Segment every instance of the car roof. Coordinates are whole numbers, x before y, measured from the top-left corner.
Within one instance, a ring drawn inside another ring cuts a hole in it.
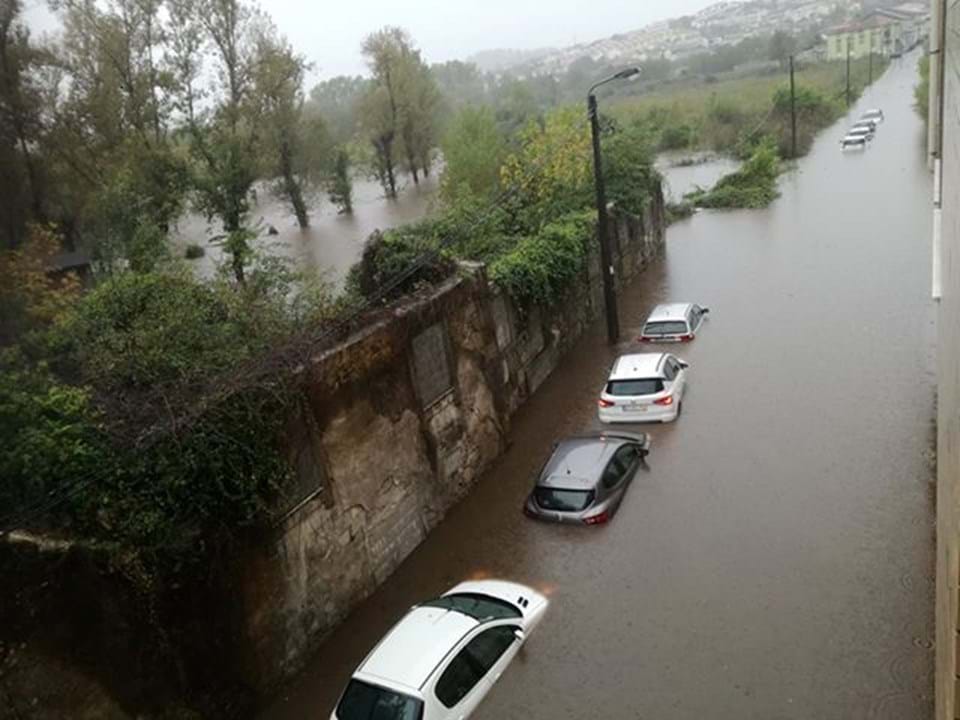
[[[882,110],[878,108],[873,108],[865,111],[863,114],[864,117],[882,115]]]
[[[685,321],[688,310],[692,307],[692,303],[671,303],[657,305],[651,312],[647,319],[647,322],[656,321]]]
[[[357,674],[372,679],[378,678],[415,690],[419,689],[443,660],[470,631],[480,625],[478,621],[460,612],[443,608],[417,606],[410,611],[378,644],[358,669]]]
[[[661,368],[667,353],[640,353],[620,356],[614,365],[610,375],[609,380],[657,378],[663,377]]]
[[[594,486],[613,453],[627,441],[621,438],[609,438],[602,436],[574,437],[565,439],[557,444],[551,457],[545,466],[537,483],[538,487],[545,487],[575,489],[589,489]]]

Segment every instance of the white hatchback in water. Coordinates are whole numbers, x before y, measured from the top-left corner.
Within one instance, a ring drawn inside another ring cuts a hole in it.
[[[601,422],[610,423],[669,422],[675,420],[680,413],[687,380],[688,364],[673,355],[665,353],[623,355],[616,361],[598,402],[598,415]]]
[[[497,580],[463,582],[441,597],[415,606],[377,645],[355,672],[330,720],[461,720],[470,716],[516,654],[528,635],[542,619],[549,602],[544,596],[523,585]]]

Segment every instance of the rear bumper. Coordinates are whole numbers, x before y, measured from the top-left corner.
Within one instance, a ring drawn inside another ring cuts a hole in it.
[[[524,506],[524,514],[534,519],[556,523],[567,524],[584,525],[583,512],[577,513],[573,513],[544,510],[535,503],[532,498],[528,497]]]
[[[677,402],[667,407],[653,406],[657,409],[650,409],[640,412],[628,412],[619,407],[607,408],[599,408],[598,415],[600,421],[609,424],[616,424],[627,423],[632,424],[652,422],[669,422],[675,420],[677,416]]]

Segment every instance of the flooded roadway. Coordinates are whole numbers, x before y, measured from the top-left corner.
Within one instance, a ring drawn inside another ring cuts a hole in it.
[[[923,163],[922,124],[911,109],[915,56],[888,71],[858,106],[883,106],[888,118],[865,154],[840,154],[841,124],[825,132],[799,168],[781,179],[782,198],[766,211],[706,212],[670,228],[665,260],[638,280],[621,301],[624,337],[632,338],[652,304],[668,299],[704,302],[714,311],[699,337],[681,353],[692,364],[691,385],[679,422],[651,429],[654,441],[648,470],[639,474],[612,524],[598,528],[557,527],[524,519],[519,508],[555,437],[595,427],[595,399],[615,352],[605,346],[602,320],[515,418],[511,450],[379,591],[330,637],[306,670],[268,710],[264,718],[326,718],[354,666],[409,606],[471,576],[502,576],[550,590],[553,605],[538,631],[474,715],[478,720],[568,719],[679,720],[706,717],[736,720],[913,720],[932,715],[932,600],[933,516],[929,448],[934,395],[932,306],[929,297],[930,180]]]

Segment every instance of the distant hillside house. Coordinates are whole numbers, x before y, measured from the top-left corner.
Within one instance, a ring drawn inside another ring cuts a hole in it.
[[[845,60],[848,54],[854,59],[866,56],[871,53],[887,56],[898,54],[907,51],[922,40],[929,18],[928,8],[923,3],[906,3],[890,8],[882,8],[873,10],[867,13],[858,21],[830,29],[825,33],[827,46],[827,61]]]

